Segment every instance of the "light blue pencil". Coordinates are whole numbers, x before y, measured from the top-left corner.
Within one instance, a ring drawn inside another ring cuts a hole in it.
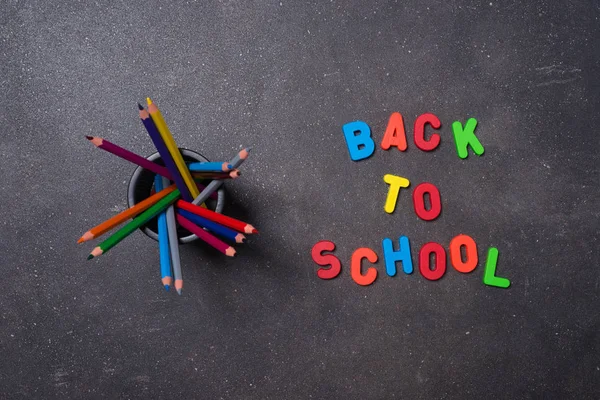
[[[171,258],[169,245],[168,230],[167,225],[166,212],[164,211],[158,215],[158,234],[159,240],[160,262],[160,266],[162,282],[168,292],[172,283],[171,268]],[[155,179],[155,191],[158,192],[163,190],[163,186],[162,177],[156,174]]]
[[[178,294],[181,295],[183,283],[181,269],[179,250],[179,242],[177,234],[177,228],[175,216],[174,206],[169,206],[166,211],[170,250],[172,263],[175,287]],[[169,185],[169,180],[163,177],[163,187]]]
[[[225,162],[195,162],[188,165],[189,170],[193,172],[226,172],[232,170],[232,164]]]

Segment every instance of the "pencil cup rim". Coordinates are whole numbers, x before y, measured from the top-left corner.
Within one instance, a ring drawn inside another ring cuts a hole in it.
[[[141,175],[144,169],[142,167],[138,166],[134,171],[129,181],[127,201],[129,208],[135,204],[135,189],[139,181]],[[199,162],[208,162],[209,160],[201,154],[194,151],[182,148],[179,148],[183,156],[186,156],[194,159]],[[224,205],[225,197],[224,185],[221,185],[217,192],[217,203],[215,209],[216,213],[221,213]],[[144,227],[144,229],[140,228],[143,233],[154,240],[158,241],[158,234],[147,227]],[[194,234],[192,234],[187,236],[179,238],[179,242],[183,244],[197,240],[199,238]],[[155,161],[160,158],[160,154],[156,152],[146,158],[150,161]]]

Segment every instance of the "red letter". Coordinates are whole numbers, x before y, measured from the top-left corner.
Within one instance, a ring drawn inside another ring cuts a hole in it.
[[[424,182],[418,185],[413,192],[413,203],[415,212],[422,220],[431,221],[438,217],[441,212],[441,200],[439,191],[433,184]],[[425,193],[429,194],[431,206],[430,210],[425,209],[424,197]]]
[[[419,268],[423,277],[429,280],[438,280],[443,276],[446,270],[446,254],[444,249],[440,244],[433,242],[424,244],[419,253]],[[435,252],[435,269],[432,270],[430,264],[430,254]]]
[[[338,258],[332,254],[322,255],[322,251],[333,251],[335,248],[335,244],[330,241],[319,241],[313,246],[311,254],[315,263],[321,266],[326,266],[330,265],[330,268],[319,268],[317,272],[318,277],[325,280],[328,279],[332,279],[338,276],[341,271],[341,264]]]
[[[425,124],[430,124],[433,129],[440,129],[441,123],[435,114],[426,113],[419,116],[416,120],[414,126],[414,142],[418,148],[424,151],[432,151],[439,145],[440,141],[440,137],[435,131],[431,136],[430,140],[425,140],[424,135]]]
[[[369,267],[366,274],[364,276],[361,272],[361,262],[363,258],[366,258],[369,262],[373,263],[377,262],[378,258],[377,254],[369,248],[358,248],[353,254],[351,260],[351,274],[352,278],[356,283],[360,285],[365,286],[372,284],[375,280],[377,276],[377,271],[374,267]]]
[[[407,144],[405,131],[403,118],[401,114],[395,111],[390,117],[384,136],[381,143],[381,149],[388,150],[391,146],[395,146],[401,151],[405,151],[407,148]]]
[[[450,256],[453,267],[458,271],[462,273],[468,273],[472,271],[477,267],[478,261],[477,247],[475,241],[467,235],[462,234],[453,238],[449,245],[450,252]],[[463,263],[461,252],[461,247],[465,245],[466,251],[466,261]]]

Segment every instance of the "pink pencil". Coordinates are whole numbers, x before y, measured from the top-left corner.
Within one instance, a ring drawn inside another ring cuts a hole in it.
[[[235,249],[201,228],[196,225],[184,217],[177,213],[176,214],[177,222],[184,228],[196,235],[210,245],[224,254],[231,257],[235,256],[236,252]]]

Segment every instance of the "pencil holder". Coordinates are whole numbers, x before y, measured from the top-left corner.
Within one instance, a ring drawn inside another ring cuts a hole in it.
[[[141,167],[137,167],[130,180],[128,188],[128,206],[130,207],[136,204],[150,196],[153,187],[155,175],[154,173]],[[207,208],[213,210],[218,213],[222,212],[225,197],[223,185],[217,192],[217,199],[209,198],[205,203]],[[153,218],[145,225],[139,228],[143,232],[151,238],[158,241],[157,224],[157,218]],[[185,162],[207,162],[210,161],[200,154],[186,149],[180,149],[183,158]],[[195,235],[178,225],[177,233],[180,243],[189,243],[199,238]],[[164,164],[158,152],[146,158],[163,166]],[[202,183],[205,186],[211,181],[207,180]]]

